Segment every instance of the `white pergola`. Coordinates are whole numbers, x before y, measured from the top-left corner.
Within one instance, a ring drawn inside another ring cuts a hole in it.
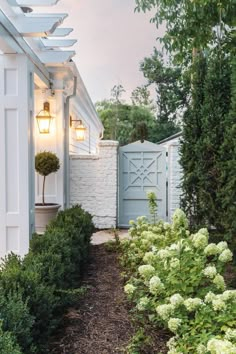
[[[34,7],[56,5],[59,0],[0,0],[0,171],[0,257],[12,251],[22,256],[28,251],[30,237],[34,229],[34,205],[41,193],[41,179],[35,176],[34,167],[34,153],[41,150],[48,150],[55,151],[61,160],[61,167],[57,174],[49,177],[47,188],[47,202],[59,202],[64,209],[68,204],[69,185],[68,178],[70,129],[69,124],[69,117],[71,110],[70,102],[73,97],[73,109],[79,110],[79,106],[83,104],[83,112],[86,112],[86,119],[93,123],[95,134],[98,138],[102,133],[103,127],[98,117],[77,69],[71,58],[75,55],[75,51],[70,49],[77,41],[65,38],[72,32],[73,28],[66,28],[60,27],[68,14],[48,13],[34,13]],[[35,116],[42,108],[45,101],[50,101],[50,110],[53,117],[52,132],[48,135],[40,135],[35,125]]]

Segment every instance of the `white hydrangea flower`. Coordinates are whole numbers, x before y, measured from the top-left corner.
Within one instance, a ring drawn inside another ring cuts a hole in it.
[[[156,246],[152,246],[151,249],[151,250],[155,255],[157,251],[157,247]]]
[[[210,291],[210,292],[207,293],[204,300],[206,304],[207,303],[211,303],[215,298],[216,300],[216,294],[214,294],[214,293]]]
[[[211,243],[209,244],[208,245],[204,250],[204,253],[208,256],[217,255],[220,251],[216,244],[215,243]]]
[[[175,228],[184,227],[186,230],[188,227],[188,220],[185,214],[181,209],[177,208],[174,213],[172,219],[173,223],[173,227]]]
[[[158,258],[162,259],[160,260],[166,259],[171,256],[171,252],[170,254],[169,250],[165,249],[162,249],[158,251],[157,254]]]
[[[171,337],[168,341],[167,343],[167,347],[170,349],[175,349],[176,344],[177,336],[173,336],[175,337]]]
[[[203,270],[203,274],[207,277],[211,279],[212,279],[216,276],[217,272],[217,270],[215,266],[208,266]]]
[[[180,263],[179,259],[175,258],[172,258],[170,261],[170,268],[173,269],[179,269],[180,267]]]
[[[213,299],[212,304],[214,310],[217,311],[221,311],[226,309],[226,305],[224,301],[220,298],[219,297],[215,299]]]
[[[139,274],[145,278],[145,279],[149,279],[153,276],[155,272],[155,268],[153,266],[149,265],[143,265],[139,266],[138,270]]]
[[[228,245],[227,242],[223,241],[222,241],[218,243],[217,246],[220,252],[222,252],[227,249],[228,249]]]
[[[152,264],[154,261],[156,256],[155,256],[153,252],[146,252],[143,258],[143,262],[147,264]]]
[[[179,294],[177,293],[173,295],[170,298],[170,302],[174,307],[178,307],[179,305],[183,304],[184,300],[182,296]]]
[[[136,289],[136,287],[131,284],[129,284],[129,283],[125,285],[124,289],[125,293],[129,294],[127,295],[132,295]]]
[[[165,321],[169,319],[171,316],[174,310],[174,306],[171,304],[165,304],[157,306],[156,311],[161,318],[161,319]]]
[[[134,220],[130,220],[129,223],[129,225],[133,226],[134,224],[135,226],[135,221]]]
[[[185,300],[184,299],[184,304],[187,310],[187,311],[191,312],[196,310],[199,306],[203,304],[203,301],[199,298],[189,298]]]
[[[182,249],[182,243],[180,242],[175,243],[171,244],[171,246],[169,248],[170,251],[175,251],[180,252]]]
[[[216,286],[218,289],[223,290],[225,289],[225,282],[223,276],[222,276],[219,274],[217,274],[213,280],[213,282]]]
[[[232,300],[232,299],[236,300],[236,290],[227,290],[225,291],[224,291],[222,295],[222,299],[225,301]]]
[[[235,341],[236,339],[236,329],[232,329],[231,328],[227,329],[227,330],[225,334],[225,339],[230,340],[231,340]]]
[[[149,284],[149,289],[151,294],[155,295],[161,292],[164,288],[164,284],[163,284],[158,276],[154,276],[150,279]]]
[[[144,237],[141,241],[141,244],[144,246],[148,246],[149,244],[149,240],[145,238]]]
[[[170,225],[168,222],[164,222],[163,226],[164,230],[169,230],[171,226]]]
[[[138,218],[137,216],[137,221],[142,222],[146,221],[146,219],[147,221],[146,216],[139,216]]]
[[[140,299],[137,305],[138,306],[136,306],[139,311],[143,311],[146,310],[147,307],[149,303],[149,299],[147,297],[144,297],[140,298]]]
[[[199,346],[198,344],[197,350],[197,354],[206,354],[207,353],[207,349],[204,345],[200,344]]]
[[[214,339],[209,340],[207,344],[207,348],[209,352],[210,351],[211,354],[232,354],[236,353],[236,346],[231,343],[230,341],[226,340],[217,339],[213,338]]]
[[[228,249],[226,249],[220,254],[219,259],[219,261],[223,262],[221,263],[226,263],[232,261],[233,257],[233,253]]]
[[[208,233],[207,229],[200,229],[197,233],[192,236],[192,239],[193,245],[195,248],[204,249],[208,244]]]
[[[168,322],[168,327],[170,330],[171,331],[174,333],[176,333],[178,329],[181,324],[182,320],[178,318],[170,318]]]

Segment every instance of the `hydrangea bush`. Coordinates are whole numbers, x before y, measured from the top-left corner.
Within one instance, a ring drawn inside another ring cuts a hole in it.
[[[131,227],[129,231],[130,239],[123,241],[121,261],[124,267],[127,281],[125,288],[128,297],[134,301],[137,311],[155,326],[166,326],[174,335],[168,343],[169,354],[180,353],[223,353],[227,354],[236,353],[236,290],[226,290],[225,281],[223,275],[226,264],[232,260],[232,254],[226,242],[214,243],[209,243],[209,235],[207,229],[200,229],[196,234],[189,234],[187,216],[178,208],[174,214],[172,224],[161,221],[151,225],[145,217],[140,217],[135,221],[130,221]]]

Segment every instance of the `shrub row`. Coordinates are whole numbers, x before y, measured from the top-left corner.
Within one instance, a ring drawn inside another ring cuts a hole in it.
[[[236,353],[236,290],[227,290],[223,276],[226,263],[232,261],[232,254],[226,242],[210,243],[207,229],[200,229],[196,234],[190,234],[188,227],[188,222],[184,213],[178,209],[174,215],[172,224],[161,221],[152,225],[143,217],[138,218],[137,222],[131,221],[131,227],[129,231],[131,238],[122,242],[122,253],[121,260],[125,270],[125,275],[128,281],[125,287],[125,291],[135,304],[138,316],[144,318],[148,323],[157,328],[162,327],[168,328],[173,335],[168,342],[169,354],[214,354],[218,353],[231,354]]]
[[[79,206],[75,206],[70,209],[60,212],[57,217],[48,227],[43,236],[34,235],[30,247],[29,253],[22,259],[13,253],[7,256],[1,265],[0,278],[0,313],[1,329],[0,354],[21,354],[46,353],[48,339],[59,322],[60,316],[66,303],[66,290],[75,287],[82,273],[89,249],[90,239],[94,229],[91,216]]]

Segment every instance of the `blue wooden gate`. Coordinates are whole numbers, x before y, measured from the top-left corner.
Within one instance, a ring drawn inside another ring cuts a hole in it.
[[[129,224],[129,220],[138,218],[138,216],[145,215],[149,217],[147,194],[147,192],[153,191],[157,195],[158,209],[158,217],[166,221],[166,152],[165,148],[147,141],[143,143],[139,141],[122,147],[119,150],[119,208],[118,223],[119,227],[127,227]]]

